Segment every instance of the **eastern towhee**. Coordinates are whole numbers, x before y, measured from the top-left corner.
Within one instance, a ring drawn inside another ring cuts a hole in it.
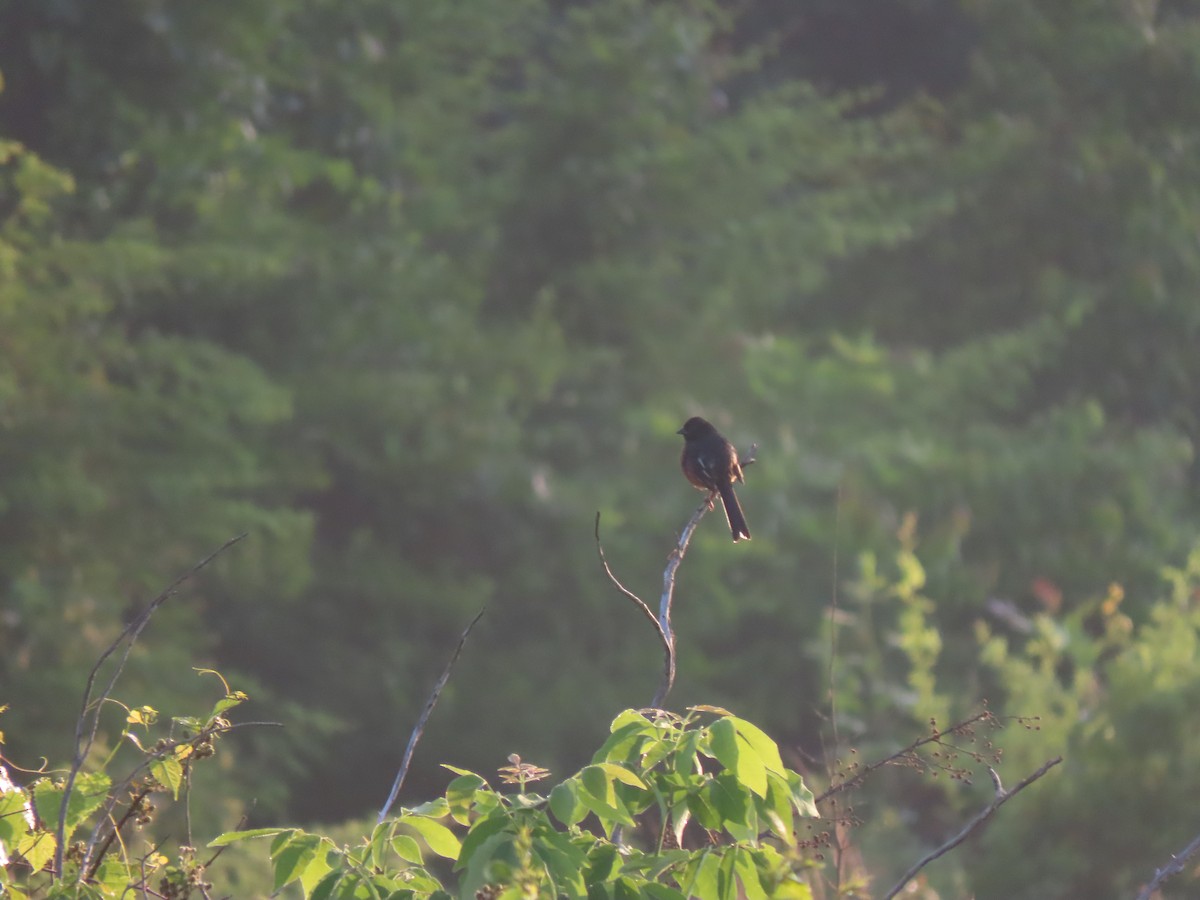
[[[685,442],[681,458],[681,467],[689,482],[697,488],[720,494],[734,542],[742,538],[750,539],[750,532],[732,485],[736,482],[745,482],[736,450],[707,420],[692,416],[677,433],[684,437]]]

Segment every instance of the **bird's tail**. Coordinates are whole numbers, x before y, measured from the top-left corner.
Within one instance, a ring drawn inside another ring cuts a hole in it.
[[[750,532],[735,492],[730,482],[720,485],[719,491],[734,543],[743,538],[750,539]]]

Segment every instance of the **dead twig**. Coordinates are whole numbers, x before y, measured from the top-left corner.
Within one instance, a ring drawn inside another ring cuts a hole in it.
[[[664,662],[663,677],[651,703],[653,708],[662,708],[666,698],[673,685],[676,672],[676,657],[675,638],[671,620],[676,574],[686,552],[696,528],[703,516],[714,507],[711,496],[697,508],[682,531],[676,546],[671,552],[663,574],[663,589],[660,597],[659,614],[657,621],[667,652]]]
[[[1171,860],[1168,864],[1156,870],[1152,879],[1142,890],[1138,895],[1137,900],[1149,900],[1165,881],[1182,871],[1187,860],[1198,851],[1200,851],[1200,835],[1197,835],[1190,844],[1177,854],[1172,855]]]
[[[1047,773],[1050,769],[1062,762],[1062,756],[1050,760],[1009,790],[1004,789],[998,775],[992,767],[988,768],[995,790],[995,794],[991,802],[975,816],[952,838],[916,862],[884,896],[883,900],[891,900],[927,865],[959,845],[1011,798]]]
[[[661,708],[674,683],[676,672],[676,657],[675,638],[671,621],[676,575],[697,526],[705,514],[714,508],[714,500],[717,495],[714,490],[695,511],[683,529],[675,547],[670,554],[663,575],[663,586],[657,616],[641,598],[624,586],[611,570],[604,553],[599,534],[600,512],[596,514],[594,532],[598,554],[605,572],[612,583],[641,610],[654,625],[664,649],[664,665],[662,678],[650,705],[651,708]],[[741,463],[743,470],[756,462],[757,444],[753,444]]]
[[[409,738],[400,767],[388,797],[377,817],[377,824],[382,823],[396,799],[406,776],[417,744],[423,733],[424,729],[462,651],[468,636],[476,624],[482,617],[486,609],[486,605],[475,616],[463,631],[455,648],[446,666],[431,692]]]
[[[607,561],[600,538],[600,525],[601,513],[597,511],[594,523],[594,535],[598,554],[603,568],[610,581],[644,613],[659,633],[660,637],[666,640],[657,617],[645,602],[637,595],[624,586],[612,571]]]
[[[63,865],[67,811],[76,779],[96,739],[101,711],[122,672],[136,641],[156,610],[176,593],[179,588],[226,550],[246,537],[246,532],[232,538],[177,578],[153,599],[139,615],[134,618],[100,656],[88,674],[76,728],[74,757],[65,782],[56,829],[55,868],[61,878],[64,872]],[[103,691],[93,701],[92,693],[99,671],[108,658],[124,644],[124,652]],[[81,872],[86,871],[87,865],[82,865]]]

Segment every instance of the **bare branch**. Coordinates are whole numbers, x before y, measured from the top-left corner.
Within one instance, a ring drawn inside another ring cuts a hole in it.
[[[601,513],[597,510],[594,526],[594,534],[598,554],[605,572],[612,583],[627,597],[632,600],[649,619],[659,633],[661,639],[666,640],[658,620],[654,613],[642,599],[623,585],[612,571],[606,559],[600,538],[600,523]]]
[[[988,770],[992,778],[995,789],[995,794],[991,802],[965,825],[955,836],[915,863],[887,893],[882,900],[891,900],[927,865],[959,845],[998,810],[1004,803],[1045,774],[1052,768],[1062,762],[1062,756],[1050,760],[1009,790],[1004,790],[998,775],[990,766]]]
[[[98,658],[88,676],[76,725],[75,752],[70,770],[65,781],[56,830],[55,869],[62,876],[67,811],[76,778],[96,739],[101,711],[124,668],[133,646],[155,611],[177,592],[179,588],[226,550],[246,537],[246,532],[229,539],[220,547],[177,578],[153,599],[142,612],[129,623],[122,632]],[[100,669],[105,662],[124,643],[126,648],[102,693],[93,702],[92,691]],[[86,870],[86,860],[80,871]]]
[[[672,551],[663,574],[663,589],[660,599],[659,615],[657,623],[666,648],[663,677],[651,703],[653,708],[661,708],[673,684],[676,672],[676,661],[675,638],[671,622],[671,616],[676,575],[697,526],[704,515],[713,508],[714,491],[695,511],[681,533],[676,546]]]
[[[1198,851],[1200,851],[1200,835],[1197,835],[1190,844],[1177,854],[1172,855],[1171,860],[1168,864],[1156,870],[1153,878],[1143,889],[1139,894],[1137,900],[1149,900],[1165,881],[1182,871],[1187,860]]]
[[[899,760],[912,758],[916,750],[930,743],[942,743],[947,735],[953,735],[980,721],[993,720],[991,711],[983,710],[945,730],[936,730],[932,733],[913,742],[901,749],[856,771],[853,777],[832,786],[814,799],[817,804],[833,796],[860,784],[873,772]]]
[[[396,799],[406,776],[417,744],[445,686],[462,651],[468,636],[474,627],[482,617],[486,609],[486,604],[470,622],[462,633],[454,651],[441,675],[432,690],[409,738],[400,767],[386,802],[378,814],[377,823],[382,823]]]
[[[663,588],[660,600],[659,612],[656,616],[645,601],[624,586],[616,577],[608,564],[601,544],[599,532],[600,512],[596,514],[594,534],[598,553],[605,573],[618,590],[635,603],[654,625],[664,648],[664,666],[662,678],[649,707],[661,708],[674,683],[676,671],[676,656],[675,641],[671,618],[676,572],[686,552],[693,534],[701,518],[714,507],[714,501],[717,495],[715,491],[709,493],[705,501],[695,511],[682,531],[676,546],[672,551],[663,574]],[[755,463],[758,445],[753,444],[740,462],[743,469]]]

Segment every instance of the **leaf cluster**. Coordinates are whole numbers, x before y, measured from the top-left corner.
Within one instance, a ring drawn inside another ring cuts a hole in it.
[[[339,848],[329,838],[295,829],[267,828],[224,834],[211,844],[217,847],[268,836],[276,890],[296,880],[310,900],[361,897],[451,897],[428,863],[426,853],[452,861],[458,896],[616,898],[812,898],[803,877],[804,861],[796,852],[796,818],[817,816],[813,795],[799,774],[784,767],[776,744],[754,725],[717,708],[699,708],[682,717],[658,711],[625,711],[613,720],[609,736],[588,765],[543,795],[525,789],[530,779],[549,774],[517,761],[517,771],[505,778],[521,785],[517,794],[502,794],[478,774],[457,767],[444,795],[377,826],[369,838],[356,848]]]
[[[0,889],[15,900],[37,897],[103,898],[125,896],[130,890],[180,899],[204,888],[204,870],[187,838],[180,840],[175,862],[163,853],[159,803],[188,799],[195,764],[216,755],[219,740],[234,727],[225,715],[247,699],[244,693],[226,688],[226,693],[205,715],[172,717],[164,729],[158,711],[151,707],[125,708],[125,724],[117,744],[108,755],[68,780],[41,773],[26,787],[19,787],[6,776],[0,787]],[[118,778],[109,773],[118,768],[117,752],[126,746],[136,749],[136,763]],[[184,825],[190,832],[190,817],[185,816]]]

